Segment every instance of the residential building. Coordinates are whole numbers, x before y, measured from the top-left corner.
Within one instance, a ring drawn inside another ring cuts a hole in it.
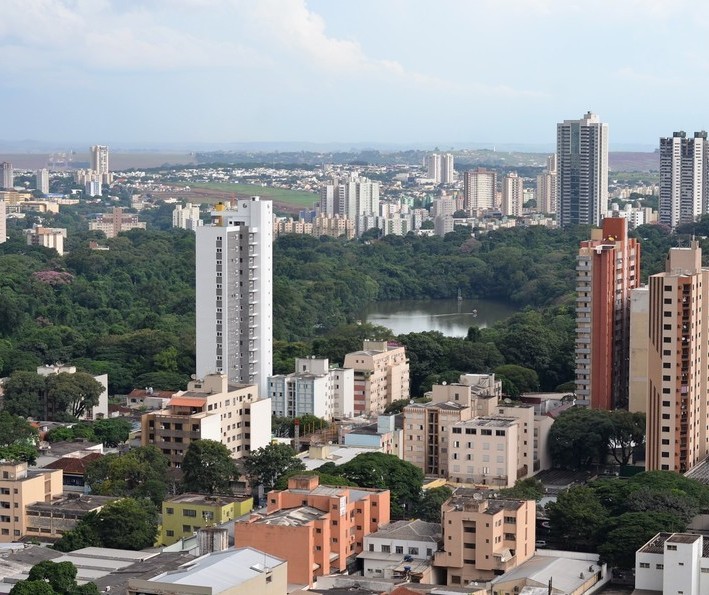
[[[236,546],[246,546],[255,548],[288,561],[288,584],[312,586],[318,576],[345,571],[349,565],[362,550],[365,537],[390,522],[390,492],[385,490],[319,485],[318,476],[295,476],[288,479],[288,489],[269,492],[266,512],[262,514],[252,514],[250,520],[236,522],[234,526],[234,538]]]
[[[184,455],[191,442],[195,440],[208,439],[220,442],[231,452],[233,458],[240,458],[249,452],[268,445],[271,437],[271,406],[269,398],[260,399],[257,385],[232,385],[224,374],[210,374],[201,379],[192,380],[185,391],[179,391],[171,398],[165,409],[144,414],[141,420],[141,446],[155,445],[167,456],[171,467],[180,468]]]
[[[8,162],[0,162],[0,168],[2,175],[2,184],[1,188],[4,190],[12,190],[14,186],[14,170],[12,164]]]
[[[455,181],[454,158],[453,154],[449,153],[441,154],[441,176],[440,183],[445,184],[453,184]]]
[[[385,341],[364,341],[363,350],[346,354],[343,367],[354,369],[354,414],[376,414],[382,412],[388,405],[397,400],[409,398],[409,363],[406,357],[405,347],[399,344]]]
[[[60,469],[62,473],[63,492],[88,493],[89,488],[86,484],[86,472],[89,464],[101,458],[103,454],[96,452],[83,452],[79,453],[69,453],[73,456],[64,456],[54,461],[41,465],[46,469]]]
[[[49,193],[49,174],[48,169],[44,168],[36,170],[36,189],[45,195]]]
[[[404,448],[403,425],[403,415],[378,415],[376,423],[358,425],[343,434],[341,443],[349,447],[365,447],[379,450],[387,454],[391,454],[403,459]]]
[[[268,395],[268,377],[272,375],[272,292],[273,261],[272,257],[273,217],[271,201],[262,201],[258,196],[234,202],[228,210],[224,204],[215,205],[211,225],[200,226],[196,232],[196,370],[199,378],[213,373],[226,374],[232,383],[257,384],[260,395]]]
[[[379,182],[371,181],[365,177],[353,175],[338,185],[338,213],[343,215],[355,223],[356,236],[360,236],[366,231],[376,226],[376,218],[379,212]]]
[[[351,416],[354,410],[354,370],[346,368],[330,368],[328,358],[318,359],[313,358],[295,358],[295,373],[270,376],[268,380],[268,395],[271,400],[273,414],[280,417],[297,417],[308,414],[331,421],[334,417]]]
[[[324,213],[319,213],[309,222],[283,217],[274,217],[273,226],[273,233],[275,237],[288,234],[298,234],[311,235],[315,237],[327,236],[330,237],[344,237],[352,240],[355,236],[355,222],[342,215],[337,214],[333,215],[328,215]]]
[[[402,579],[415,574],[418,582],[431,582],[431,565],[434,553],[438,550],[441,539],[441,524],[414,519],[394,522],[382,527],[377,531],[364,537],[364,548],[357,558],[363,561],[363,576],[367,578]],[[423,575],[428,575],[428,580],[422,580]]]
[[[510,217],[517,217],[523,215],[524,196],[523,181],[516,172],[510,172],[503,178],[502,189],[502,201],[501,210],[503,215]]]
[[[201,494],[185,493],[165,499],[162,504],[162,522],[159,543],[165,546],[171,545],[186,537],[190,537],[193,533],[204,527],[217,526],[236,519],[250,512],[253,508],[253,498],[249,496],[208,496]]]
[[[442,179],[441,164],[441,155],[439,154],[436,153],[427,155],[424,159],[424,163],[426,170],[428,179],[433,180],[436,184],[440,184]]]
[[[25,512],[28,505],[40,502],[48,503],[62,495],[62,471],[37,468],[29,469],[26,462],[0,462],[0,543],[6,543],[18,540],[27,533],[28,522]]]
[[[95,175],[98,181],[102,184],[110,184],[112,180],[109,165],[109,148],[106,146],[98,145],[90,146],[90,166],[91,170]]]
[[[672,533],[660,532],[636,551],[635,566],[635,590],[647,595],[658,594],[681,593],[685,595],[700,595],[709,592],[709,540],[700,535],[685,533]]]
[[[464,208],[469,215],[476,215],[483,211],[493,209],[496,205],[496,172],[482,168],[478,168],[464,172]]]
[[[49,228],[38,225],[36,225],[31,229],[24,230],[26,241],[28,246],[41,246],[55,250],[60,255],[64,255],[64,240],[67,236],[67,230],[64,228]]]
[[[126,396],[125,405],[132,409],[162,409],[166,407],[170,399],[175,395],[175,391],[165,391],[157,390],[152,387],[147,387],[143,389],[134,389]]]
[[[552,214],[557,212],[557,179],[556,154],[547,157],[547,167],[537,178],[536,193],[537,211],[543,213]]]
[[[649,335],[649,286],[642,286],[631,291],[630,310],[630,342],[629,365],[629,411],[647,414],[648,394],[648,373],[650,336]]]
[[[7,209],[6,204],[4,200],[0,200],[0,243],[5,243],[7,240],[7,222],[6,224],[7,216]]]
[[[579,401],[594,408],[607,410],[627,407],[629,386],[630,292],[640,284],[640,246],[636,239],[628,237],[627,220],[620,218],[604,218],[601,229],[593,229],[590,240],[582,241],[578,252],[576,270],[576,394]]]
[[[111,238],[116,237],[119,233],[133,229],[146,229],[146,223],[139,221],[137,214],[128,213],[124,213],[122,207],[114,207],[111,213],[102,214],[95,219],[89,222],[89,230],[103,231],[107,238]]]
[[[178,204],[173,211],[172,218],[172,227],[174,227],[196,231],[196,228],[202,226],[203,222],[200,218],[200,206],[189,203],[184,205]]]
[[[97,513],[106,505],[119,499],[112,496],[83,495],[74,493],[63,495],[61,494],[50,501],[39,501],[25,506],[26,524],[26,529],[24,537],[51,541],[60,539],[65,532],[75,529],[82,518],[91,513]]]
[[[289,592],[287,575],[289,563],[285,559],[280,559],[249,547],[242,547],[207,554],[186,563],[181,567],[171,571],[161,573],[151,578],[129,578],[126,595],[228,595],[285,595]]]
[[[84,192],[87,197],[102,196],[101,182],[95,177],[92,174],[84,183]]]
[[[709,311],[706,306],[709,301],[709,269],[702,268],[701,248],[696,240],[687,248],[670,248],[665,272],[649,276],[649,291],[648,324],[644,327],[649,336],[647,355],[647,395],[646,470],[668,470],[684,473],[705,459],[709,453],[707,423],[708,415],[707,382],[709,354]],[[631,354],[636,357],[643,356],[641,352]]]
[[[442,505],[443,550],[434,554],[434,566],[440,568],[445,574],[447,586],[466,586],[472,581],[486,581],[522,564],[534,555],[536,530],[536,501],[529,500],[485,499],[480,493],[462,489]]]
[[[695,132],[693,137],[688,138],[684,131],[673,132],[673,137],[660,138],[660,183],[659,212],[660,222],[674,229],[679,224],[695,222],[700,215],[707,212],[707,204],[709,200],[708,182],[709,176],[709,145],[706,132]]]
[[[575,224],[600,225],[601,219],[608,209],[608,125],[601,122],[597,115],[588,112],[580,120],[567,120],[557,125],[557,190],[558,205],[557,215],[561,227]]]

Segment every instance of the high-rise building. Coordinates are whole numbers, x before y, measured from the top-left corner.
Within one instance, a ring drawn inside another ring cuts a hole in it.
[[[557,212],[557,179],[556,154],[548,156],[547,167],[537,178],[536,198],[537,208],[539,212],[551,214]]]
[[[338,191],[339,213],[344,215],[349,219],[355,222],[355,229],[358,236],[375,226],[377,217],[379,213],[379,182],[371,181],[365,177],[359,177],[354,175],[339,184]]]
[[[608,410],[627,406],[629,386],[628,366],[630,335],[630,291],[640,285],[640,247],[636,240],[627,237],[627,220],[620,218],[604,218],[602,229],[594,229],[590,240],[582,242],[577,256],[576,309],[576,398],[595,408]]]
[[[97,176],[99,180],[102,184],[111,184],[111,175],[109,165],[109,150],[108,146],[98,145],[90,146],[90,165],[91,169]]]
[[[558,220],[560,226],[579,224],[599,225],[608,208],[608,125],[601,122],[597,115],[587,112],[581,120],[567,120],[557,125],[557,174]]]
[[[524,197],[523,181],[516,172],[509,172],[503,180],[502,189],[502,214],[511,217],[517,217],[521,216],[523,211]]]
[[[268,378],[272,373],[272,254],[273,218],[272,203],[256,197],[235,201],[230,209],[220,202],[212,213],[212,223],[196,229],[196,371],[199,378],[214,372],[226,374],[232,382],[258,385],[260,395],[267,396]]]
[[[185,205],[176,205],[172,215],[172,226],[180,228],[194,231],[203,224],[200,218],[200,209],[199,205],[194,205],[190,203],[186,203]]]
[[[646,352],[647,362],[647,397],[646,470],[666,470],[684,473],[705,459],[709,453],[708,411],[709,331],[709,270],[701,267],[701,247],[694,240],[689,248],[670,248],[665,272],[650,276],[647,315],[645,323],[638,318],[649,338]],[[642,357],[644,352],[640,349],[633,357]]]
[[[673,228],[680,224],[694,222],[700,214],[707,212],[707,205],[709,194],[707,190],[709,150],[706,132],[695,132],[693,137],[688,138],[684,131],[674,132],[673,137],[660,138],[660,193],[659,202],[660,222]]]
[[[0,167],[2,171],[2,189],[8,190],[14,188],[14,170],[12,164],[8,162],[0,162]]]
[[[44,194],[49,194],[49,174],[48,169],[42,168],[36,171],[36,189]]]
[[[451,184],[455,181],[454,158],[453,154],[447,153],[441,155],[441,178],[440,182],[443,184]]]
[[[441,155],[435,153],[427,155],[424,160],[428,178],[435,181],[437,184],[441,182]]]
[[[466,171],[464,175],[464,208],[469,214],[473,214],[479,211],[495,208],[496,182],[496,173],[492,171],[481,168],[476,168],[478,169]]]
[[[3,243],[7,241],[6,214],[6,204],[4,200],[0,200],[0,243]]]

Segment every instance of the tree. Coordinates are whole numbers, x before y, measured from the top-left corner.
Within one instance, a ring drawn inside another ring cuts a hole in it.
[[[12,373],[4,385],[4,393],[3,404],[4,410],[11,414],[26,418],[33,418],[37,419],[43,417],[43,412],[42,395],[45,388],[45,382],[43,378],[34,372],[19,371]]]
[[[150,500],[142,499],[125,498],[106,505],[98,512],[96,528],[102,547],[133,550],[140,550],[154,545],[157,536],[158,518],[157,510]]]
[[[385,415],[392,415],[401,413],[406,406],[410,403],[410,399],[398,399],[389,404],[385,409],[383,413]]]
[[[182,465],[183,475],[183,487],[185,491],[206,494],[226,494],[231,493],[231,483],[239,477],[238,470],[229,450],[219,442],[211,440],[198,440],[190,443],[184,457]]]
[[[441,523],[441,507],[443,503],[451,497],[453,493],[451,489],[446,486],[432,488],[424,491],[423,495],[415,510],[415,516],[420,519],[429,522]]]
[[[585,469],[594,464],[604,464],[613,432],[613,424],[605,411],[575,407],[561,413],[552,426],[549,435],[549,447],[552,460],[555,466],[573,469]]]
[[[249,453],[243,460],[246,475],[252,485],[263,485],[264,491],[271,491],[279,477],[289,473],[306,470],[303,462],[295,456],[295,452],[289,445],[277,443],[267,445]]]
[[[600,503],[591,488],[578,486],[560,494],[555,502],[547,505],[550,527],[550,535],[555,543],[564,544],[564,548],[580,551],[594,551],[598,540],[598,534],[605,525],[608,518],[608,513]]]
[[[131,423],[127,419],[119,418],[111,418],[109,419],[103,419],[95,421],[92,426],[93,432],[97,440],[108,447],[116,447],[120,444],[127,441],[129,437],[131,428]]]
[[[543,498],[546,492],[544,486],[541,481],[532,477],[524,479],[517,480],[514,486],[510,488],[503,489],[499,491],[500,497],[514,499],[539,501]]]
[[[72,374],[63,372],[58,374],[53,374],[46,377],[46,400],[48,416],[59,420],[64,412],[72,418],[79,418],[83,416],[87,409],[93,407],[98,404],[99,398],[104,389],[103,385],[94,379],[89,373],[77,372]]]
[[[97,513],[91,512],[78,523],[74,529],[64,532],[62,536],[53,546],[54,549],[64,552],[68,552],[87,547],[101,547],[101,541],[96,528],[96,523],[93,518]]]
[[[295,475],[318,476],[320,485],[337,486],[346,486],[357,487],[354,483],[341,476],[323,473],[318,470],[309,471],[297,470],[281,476],[279,478],[274,486],[274,489],[279,490],[287,489],[289,479]]]
[[[12,414],[5,410],[0,412],[0,446],[7,446],[16,444],[35,445],[38,440],[38,431],[22,417]]]
[[[646,426],[646,419],[644,413],[633,412],[622,410],[615,410],[606,412],[611,422],[612,428],[609,438],[611,447],[610,452],[618,464],[622,465],[626,465],[630,462],[635,448],[640,446],[644,443]]]
[[[10,591],[10,595],[57,595],[57,593],[49,584],[42,580],[21,580],[14,585]]]
[[[56,563],[46,559],[31,568],[27,580],[20,581],[14,585],[10,593],[14,595],[99,595],[99,591],[95,583],[89,583],[79,586],[76,580],[77,570],[73,563],[69,562]]]

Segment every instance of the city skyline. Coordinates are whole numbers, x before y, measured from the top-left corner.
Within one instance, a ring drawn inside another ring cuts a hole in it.
[[[75,142],[92,139],[107,144],[136,143],[327,142],[429,144],[447,150],[450,144],[513,143],[550,146],[554,140],[554,123],[590,109],[611,125],[610,147],[632,145],[654,148],[667,131],[705,129],[703,105],[709,7],[696,3],[666,0],[586,3],[551,0],[514,0],[470,2],[444,0],[434,6],[420,1],[330,3],[323,0],[265,0],[256,4],[239,0],[153,0],[136,5],[115,0],[93,3],[64,0],[10,0],[4,8],[0,43],[4,76],[0,107],[12,116],[5,124],[1,141]],[[695,91],[677,111],[676,88],[690,80]],[[587,47],[576,40],[586,31],[602,32],[604,43]],[[693,45],[656,43],[680,31]],[[446,109],[430,109],[445,97]]]

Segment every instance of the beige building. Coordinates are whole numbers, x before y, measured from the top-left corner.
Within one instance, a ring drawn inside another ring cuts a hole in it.
[[[648,331],[649,311],[649,289],[646,285],[631,291],[630,304],[630,346],[629,369],[629,411],[647,413],[648,389],[648,363],[649,335]]]
[[[240,458],[250,451],[268,445],[271,435],[271,405],[269,399],[259,399],[257,385],[232,385],[225,375],[211,374],[202,379],[189,382],[187,390],[175,393],[165,409],[142,415],[141,445],[145,446],[151,444],[157,446],[168,458],[172,467],[180,468],[186,449],[193,440],[208,439],[221,442],[228,448],[234,458]]]
[[[544,213],[555,213],[557,208],[557,185],[556,154],[547,157],[547,167],[537,178],[536,193],[537,211]]]
[[[378,414],[394,401],[409,398],[409,363],[406,357],[405,347],[385,341],[364,341],[363,350],[346,354],[343,367],[354,369],[354,415]]]
[[[16,541],[27,533],[27,520],[25,512],[27,506],[39,502],[50,502],[62,494],[62,470],[34,469],[28,470],[27,463],[2,462],[0,468],[0,543]]]
[[[138,215],[129,213],[123,213],[123,209],[119,207],[114,207],[111,213],[102,214],[98,219],[89,222],[89,229],[93,231],[102,231],[109,238],[116,237],[119,233],[133,229],[146,229],[146,223],[138,221]]]
[[[434,565],[444,572],[446,585],[463,586],[472,581],[486,581],[523,563],[534,555],[536,530],[536,501],[485,499],[481,494],[466,490],[465,494],[455,495],[442,505],[443,551],[438,551],[434,557]]]
[[[647,418],[646,447],[646,469],[651,470],[667,470],[685,473],[709,455],[708,367],[709,349],[709,269],[702,269],[701,247],[694,240],[689,248],[670,248],[665,272],[649,277],[647,320],[646,324],[636,309],[638,316],[634,321],[641,328],[634,331],[641,334],[643,328],[648,335],[646,405]],[[642,360],[631,365],[632,370],[642,369],[644,353],[643,349],[638,349],[630,355]],[[642,407],[636,403],[643,400],[636,396],[635,407]]]
[[[50,502],[43,501],[28,505],[25,510],[26,520],[26,529],[25,536],[45,540],[57,540],[66,532],[74,529],[82,518],[92,512],[98,512],[106,505],[120,498],[109,496],[85,495],[76,493],[72,493],[65,495],[61,495]]]
[[[322,236],[337,237],[343,236],[347,239],[353,239],[355,235],[355,222],[352,220],[342,215],[329,215],[324,213],[320,213],[314,218],[312,222],[306,222],[289,218],[278,218],[274,217],[273,228],[274,237],[287,234],[303,234],[318,237]]]
[[[55,249],[59,255],[63,255],[64,251],[63,245],[68,231],[64,228],[49,228],[36,225],[31,229],[25,231],[27,246],[42,246],[48,248]]]
[[[511,217],[516,217],[521,216],[523,212],[524,196],[523,181],[516,172],[510,172],[503,178],[502,185],[502,201],[501,208],[502,214]]]

